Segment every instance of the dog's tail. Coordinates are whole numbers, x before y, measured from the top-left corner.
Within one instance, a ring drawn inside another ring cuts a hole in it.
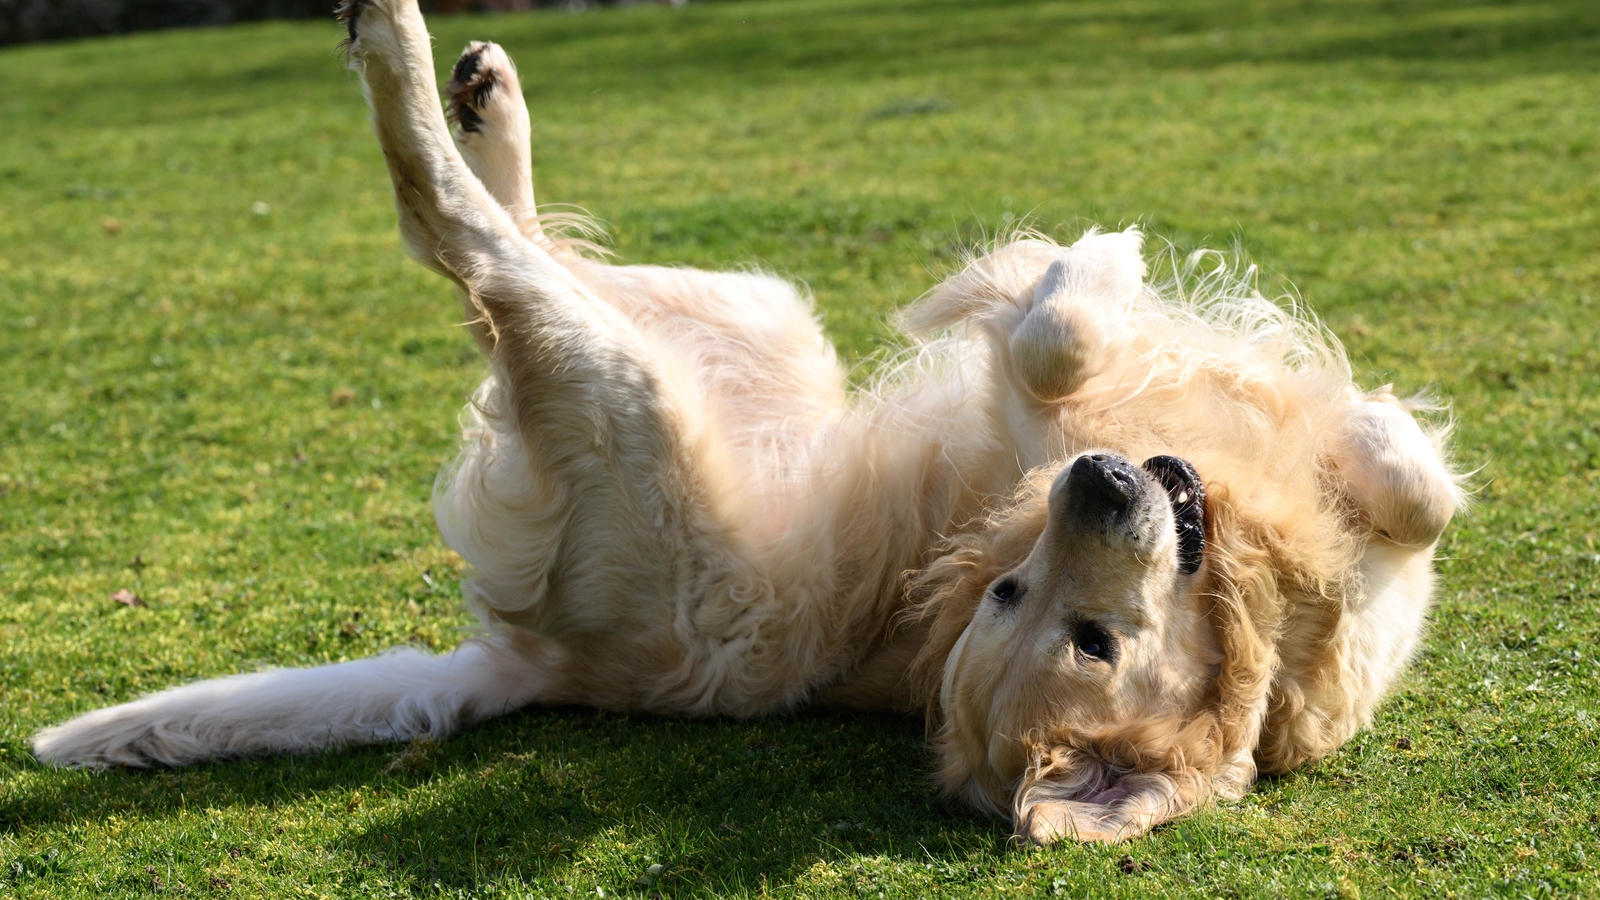
[[[538,699],[546,683],[542,668],[491,638],[470,640],[448,654],[436,656],[411,648],[397,649],[372,658],[305,669],[277,669],[204,681],[152,694],[129,703],[92,712],[37,734],[32,749],[39,760],[57,765],[82,767],[182,765],[209,759],[280,752],[305,753],[345,745],[409,739],[425,732],[441,737],[466,724],[504,713]]]

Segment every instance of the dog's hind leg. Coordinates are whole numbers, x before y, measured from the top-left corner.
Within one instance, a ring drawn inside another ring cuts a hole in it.
[[[351,64],[362,73],[379,140],[392,178],[402,234],[412,253],[462,287],[493,366],[493,415],[526,451],[518,477],[539,488],[518,516],[528,529],[506,537],[522,541],[520,548],[481,552],[491,540],[456,547],[482,574],[502,570],[506,579],[480,578],[483,585],[499,585],[484,599],[492,611],[519,613],[518,624],[564,638],[571,629],[611,635],[625,623],[634,634],[646,626],[642,618],[672,616],[667,600],[696,563],[688,561],[689,522],[700,505],[695,479],[689,474],[693,405],[678,400],[686,374],[673,370],[625,315],[599,299],[548,250],[523,236],[509,214],[468,168],[452,142],[434,83],[430,40],[414,0],[366,0],[341,7],[352,34]],[[472,487],[469,503],[498,500]]]
[[[92,712],[42,732],[33,739],[33,754],[42,761],[58,765],[87,767],[181,765],[208,759],[282,752],[309,752],[347,745],[409,739],[427,732],[439,738],[467,724],[516,709],[538,699],[549,686],[550,663],[525,647],[513,649],[495,637],[469,641],[451,652],[437,657],[414,649],[398,649],[373,658],[306,669],[278,669],[205,681],[156,693],[126,704]]]
[[[467,165],[528,238],[544,243],[537,212],[532,182],[530,146],[530,119],[515,65],[502,48],[493,43],[473,41],[465,48],[454,67],[447,89],[447,114],[458,149]]]
[[[574,600],[552,605],[575,611],[566,632],[616,634],[623,620],[640,628],[650,613],[671,620],[671,606],[661,601],[680,581],[662,533],[681,525],[688,489],[678,489],[675,418],[640,334],[621,314],[596,300],[568,270],[524,235],[463,161],[450,137],[433,79],[430,42],[414,0],[346,2],[339,11],[350,26],[352,63],[363,75],[377,134],[391,175],[402,235],[411,253],[461,286],[494,367],[493,405],[526,454],[493,449],[485,466],[522,466],[513,481],[549,488],[527,514],[549,531],[523,535],[508,565],[523,571],[544,565],[527,554],[541,543],[558,562],[540,570]],[[40,759],[66,765],[178,764],[222,756],[315,749],[450,731],[466,723],[534,702],[560,702],[572,659],[552,638],[504,627],[443,657],[403,650],[370,659],[304,670],[277,670],[193,684],[86,715],[37,735],[33,748]],[[494,617],[502,600],[538,607],[519,580],[504,595],[479,593]],[[482,573],[489,562],[466,553]]]

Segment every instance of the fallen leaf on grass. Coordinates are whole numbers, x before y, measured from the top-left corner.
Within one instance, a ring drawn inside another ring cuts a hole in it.
[[[122,605],[132,607],[144,607],[147,605],[142,598],[126,589],[121,589],[111,595],[110,599]]]
[[[665,866],[659,863],[650,865],[644,874],[634,880],[633,885],[638,890],[649,890],[654,887],[665,870]]]

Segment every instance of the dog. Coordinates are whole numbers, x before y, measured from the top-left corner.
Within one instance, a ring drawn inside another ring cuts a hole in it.
[[[1465,497],[1446,453],[1447,429],[1419,419],[1420,403],[1356,388],[1343,349],[1309,315],[1262,299],[1244,274],[1199,255],[1164,284],[1148,277],[1140,231],[1088,232],[1068,247],[1027,234],[998,244],[943,282],[905,315],[911,346],[900,364],[854,395],[804,296],[769,275],[608,264],[563,234],[533,201],[528,114],[513,63],[495,44],[471,43],[456,65],[441,109],[426,28],[414,0],[345,0],[349,62],[364,80],[408,252],[455,283],[491,372],[468,406],[462,452],[440,476],[433,503],[443,537],[472,567],[462,591],[484,628],[452,652],[434,657],[414,648],[307,670],[272,670],[191,684],[82,716],[35,736],[36,758],[69,766],[149,766],[433,736],[528,705],[572,704],[696,717],[756,717],[808,707],[924,712],[943,789],[1011,822],[1021,839],[1123,841],[1217,798],[1241,798],[1260,772],[1282,773],[1332,752],[1363,726],[1418,644],[1430,600],[1432,549]]]

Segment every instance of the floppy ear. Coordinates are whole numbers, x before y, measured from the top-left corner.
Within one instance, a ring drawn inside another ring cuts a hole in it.
[[[1083,842],[1114,843],[1141,836],[1157,825],[1186,813],[1207,799],[1210,793],[1207,774],[1189,765],[1182,752],[1157,753],[1157,760],[1144,753],[1145,760],[1119,760],[1133,766],[1110,761],[1104,751],[1076,747],[1066,743],[1049,743],[1031,748],[1031,763],[1017,790],[1012,811],[1017,835],[1041,846],[1068,839]],[[1140,763],[1158,763],[1155,768],[1141,771]],[[1169,736],[1180,741],[1191,736],[1181,734]]]

